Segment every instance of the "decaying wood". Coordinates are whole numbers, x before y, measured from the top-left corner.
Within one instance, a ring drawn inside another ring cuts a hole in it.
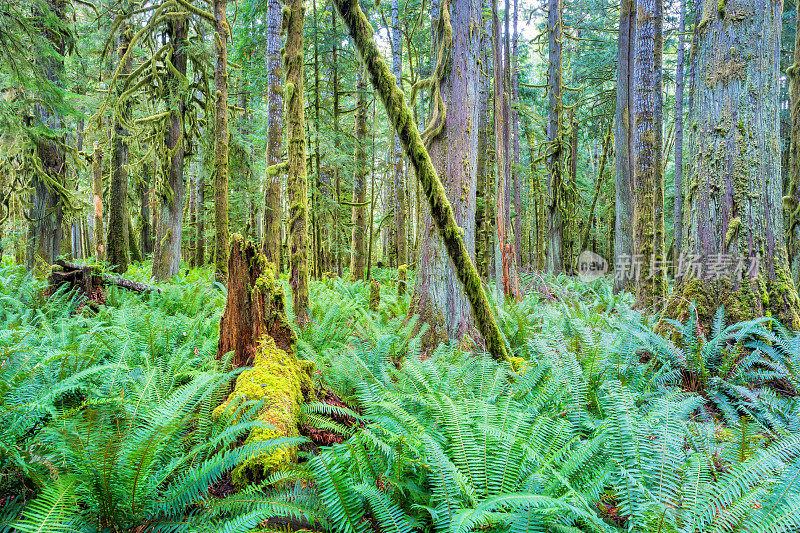
[[[91,265],[73,263],[60,259],[55,261],[55,265],[59,266],[62,270],[53,270],[50,277],[51,286],[56,287],[68,283],[84,291],[87,295],[91,295],[95,287],[102,285],[116,286],[139,293],[162,292],[158,287],[134,281],[115,275],[107,273],[94,273]]]

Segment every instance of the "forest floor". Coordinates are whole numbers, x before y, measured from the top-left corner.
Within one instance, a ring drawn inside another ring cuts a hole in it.
[[[410,296],[397,296],[394,270],[375,270],[382,294],[377,312],[369,309],[369,285],[335,278],[311,282],[311,323],[298,331],[298,356],[315,363],[316,400],[303,406],[300,436],[242,445],[249,432],[262,430],[257,406],[246,403],[222,420],[213,414],[237,374],[216,360],[217,336],[226,293],[208,268],[188,270],[156,293],[138,294],[113,286],[89,306],[80,295],[50,290],[46,282],[7,262],[0,269],[0,531],[253,531],[257,530],[436,531],[797,531],[800,526],[800,376],[800,344],[794,334],[767,320],[725,325],[723,310],[708,329],[689,315],[667,339],[654,333],[655,319],[631,309],[632,296],[614,295],[608,279],[585,284],[572,277],[523,275],[524,299],[494,304],[501,330],[522,366],[513,369],[459,343],[444,343],[423,358],[416,319],[406,319]],[[249,455],[296,447],[298,465],[269,473],[262,482],[238,488],[230,475]],[[134,264],[125,277],[148,283],[150,264]]]

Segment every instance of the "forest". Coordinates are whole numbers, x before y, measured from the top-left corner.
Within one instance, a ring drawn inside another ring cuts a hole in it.
[[[800,7],[792,0],[0,0],[0,533],[440,533],[800,533],[800,22]]]

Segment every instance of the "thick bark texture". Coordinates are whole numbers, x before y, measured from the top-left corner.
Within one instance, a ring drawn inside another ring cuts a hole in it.
[[[475,322],[486,343],[487,350],[496,360],[508,360],[508,351],[483,288],[479,275],[470,257],[469,248],[465,245],[466,228],[462,231],[457,225],[454,211],[422,140],[410,110],[386,63],[380,55],[374,40],[372,27],[358,4],[357,0],[335,0],[336,7],[346,24],[371,78],[372,83],[382,100],[388,116],[413,167],[427,199],[431,217],[439,231],[439,235],[452,262],[455,272],[472,307]],[[461,72],[470,72],[477,65],[473,61],[464,65]],[[477,38],[477,32],[467,32],[461,38]],[[473,4],[468,11],[477,17],[477,4]],[[478,132],[474,127],[459,130],[463,134],[470,131]],[[474,230],[474,209],[472,213],[473,223],[464,222]],[[456,59],[457,54],[453,54],[455,61],[466,61],[466,58]],[[470,126],[477,126],[474,117]],[[453,279],[451,275],[446,281],[451,284]],[[466,159],[458,164],[463,165],[470,160]],[[462,78],[458,83],[466,83]],[[471,108],[476,109],[473,101]],[[417,279],[421,276],[418,270]]]
[[[227,56],[228,24],[226,16],[227,0],[213,0],[213,6],[215,25],[214,41],[215,59],[214,81],[215,87],[215,132],[214,155],[214,203],[215,247],[214,251],[215,273],[218,280],[224,282],[227,274],[227,258],[230,236],[228,213],[228,156],[229,140],[228,117],[228,87]]]
[[[683,143],[684,81],[685,59],[684,44],[686,0],[681,0],[680,8],[676,74],[675,81],[676,85],[675,102],[675,138],[674,201],[673,259],[678,259],[682,256],[683,226],[683,210],[684,194],[683,171]]]
[[[725,304],[729,320],[769,315],[796,329],[800,326],[798,295],[790,273],[784,235],[779,127],[779,63],[782,5],[771,0],[734,0],[723,4],[710,0],[703,0],[702,17],[697,30],[697,82],[693,92],[690,144],[691,164],[687,190],[688,234],[685,250],[703,268],[683,273],[668,315],[679,316],[685,313],[687,302],[695,302],[701,319],[710,320],[719,305]],[[718,265],[721,257],[730,264]]]
[[[549,62],[548,79],[549,106],[547,128],[548,149],[546,163],[548,168],[547,197],[548,201],[547,210],[546,265],[547,272],[555,274],[562,272],[568,265],[564,264],[565,251],[564,244],[563,179],[562,156],[563,131],[562,116],[563,107],[562,96],[562,43],[563,39],[562,0],[549,0],[548,31]]]
[[[129,134],[126,124],[130,121],[130,106],[126,101],[118,102],[117,110],[114,117],[112,149],[111,158],[111,175],[109,201],[107,248],[107,259],[115,272],[123,273],[127,270],[129,262],[128,254],[131,235],[129,233],[128,221],[129,217],[127,204],[128,192],[128,174],[127,170],[129,150],[128,138]],[[126,23],[121,26],[118,42],[118,57],[122,63],[118,69],[120,77],[117,90],[117,96],[123,95],[123,86],[131,70],[132,58],[128,51],[133,31]]]
[[[359,73],[357,83],[357,110],[355,116],[355,137],[352,209],[351,259],[350,263],[351,279],[356,280],[363,280],[366,261],[366,196],[367,156],[365,148],[366,138],[366,119],[367,109],[366,80],[364,74]]]
[[[796,31],[794,58],[793,64],[788,70],[790,81],[791,131],[790,136],[789,169],[789,180],[790,186],[788,207],[788,226],[787,230],[788,240],[788,252],[793,280],[796,287],[800,281],[800,31]],[[800,9],[797,9],[797,27],[800,28]]]
[[[397,266],[407,265],[408,259],[407,246],[408,242],[406,222],[406,188],[402,149],[396,135],[392,145],[394,170],[394,211],[395,237],[397,249]],[[399,0],[392,0],[392,69],[397,85],[402,89],[401,75],[402,67],[402,46],[399,15]]]
[[[63,196],[66,192],[63,185],[67,174],[64,147],[63,118],[46,105],[37,103],[34,107],[34,112],[39,122],[51,130],[55,136],[39,135],[36,140],[36,150],[41,163],[41,170],[34,173],[32,180],[32,190],[28,218],[30,222],[26,258],[26,267],[31,270],[40,260],[44,264],[51,264],[61,252],[63,211]],[[65,34],[58,30],[42,26],[40,30],[43,38],[49,41],[53,51],[37,60],[36,67],[47,80],[57,86],[61,86],[61,78],[64,70]],[[53,16],[60,20],[64,18],[66,6],[64,0],[46,0]]]
[[[152,276],[157,280],[165,280],[179,272],[185,191],[184,166],[185,140],[183,134],[183,118],[185,114],[187,91],[183,86],[187,70],[187,41],[189,24],[186,18],[175,17],[168,24],[168,34],[174,49],[171,60],[178,75],[172,75],[167,85],[170,89],[167,103],[171,112],[165,137],[166,152],[161,164],[162,182],[158,189],[158,214],[152,271]]]
[[[290,242],[289,259],[290,275],[289,279],[292,295],[293,308],[297,323],[301,326],[307,324],[309,299],[308,285],[309,279],[308,250],[308,214],[304,90],[303,89],[303,37],[304,9],[302,0],[287,0],[286,7],[283,11],[283,26],[286,30],[286,40],[284,57],[287,131],[287,143],[288,165],[287,183],[289,206],[289,222]]]
[[[635,147],[634,184],[634,213],[633,232],[634,260],[639,268],[633,272],[637,308],[649,308],[663,296],[660,291],[663,269],[651,268],[658,265],[659,256],[656,242],[658,238],[656,218],[659,214],[663,217],[663,209],[657,213],[656,207],[659,185],[663,178],[661,164],[661,144],[659,107],[661,98],[659,87],[660,58],[657,53],[659,0],[638,0],[634,76],[633,81],[635,89],[634,112],[634,143]]]
[[[614,257],[612,263],[616,263],[633,254],[633,172],[634,151],[632,131],[633,125],[632,108],[634,101],[633,91],[634,53],[636,26],[636,0],[622,0],[620,8],[620,17],[618,39],[617,83],[614,142],[615,164],[615,210]],[[615,291],[631,289],[632,284],[621,276],[615,276],[614,287]]]
[[[295,353],[296,336],[286,317],[284,292],[275,281],[275,272],[273,267],[251,241],[245,241],[241,235],[234,233],[231,237],[231,247],[228,266],[228,292],[225,310],[220,322],[220,334],[218,344],[217,358],[221,359],[228,352],[233,352],[233,367],[252,366],[258,343],[263,335],[268,335],[273,338],[278,348],[292,354]]]
[[[268,261],[275,265],[278,272],[281,272],[281,222],[282,218],[281,205],[281,174],[275,166],[281,164],[284,109],[284,104],[280,50],[281,50],[281,0],[269,0],[267,12],[267,47],[266,51],[267,61],[268,95],[267,140],[267,161],[268,169],[265,197],[264,226],[264,244],[263,249]]]
[[[438,88],[446,109],[444,116],[434,113],[434,120],[443,118],[441,133],[431,138],[428,151],[439,176],[445,177],[443,184],[455,215],[455,222],[463,232],[463,239],[470,253],[474,254],[475,224],[475,209],[478,127],[478,73],[477,66],[479,33],[470,34],[469,27],[480,20],[477,4],[466,0],[455,0],[442,3],[436,45],[440,51],[449,46],[449,75],[445,75]],[[424,208],[422,217],[423,231],[420,247],[415,286],[412,295],[410,312],[418,315],[430,325],[431,337],[460,339],[472,333],[474,322],[464,290],[453,277],[454,267],[440,238],[430,209]],[[439,55],[437,64],[448,59]]]

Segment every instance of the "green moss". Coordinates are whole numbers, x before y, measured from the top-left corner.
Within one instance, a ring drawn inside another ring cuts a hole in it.
[[[313,363],[301,360],[276,347],[274,340],[270,337],[265,335],[254,358],[254,367],[244,372],[237,378],[234,389],[225,402],[215,409],[214,413],[217,417],[237,400],[264,401],[264,409],[259,416],[259,420],[271,424],[275,429],[255,429],[248,435],[245,444],[282,437],[298,436],[298,422],[303,401],[313,390]],[[241,487],[264,478],[271,472],[289,467],[296,459],[296,447],[285,447],[253,457],[240,464],[232,473],[232,480],[237,487]]]
[[[369,302],[369,309],[372,311],[377,311],[380,303],[380,286],[376,280],[374,279],[370,280]]]
[[[730,245],[733,239],[737,235],[741,222],[740,217],[733,217],[729,222],[725,238],[725,246],[727,249]]]

